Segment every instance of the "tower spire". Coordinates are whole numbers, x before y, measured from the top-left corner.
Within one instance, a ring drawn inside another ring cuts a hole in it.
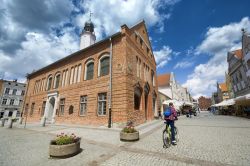
[[[85,22],[84,29],[82,30],[80,44],[80,49],[86,48],[87,47],[95,43],[96,37],[94,31],[94,25],[91,20],[92,14],[93,14],[90,10],[89,15],[89,20]]]
[[[91,17],[93,13],[92,13],[90,9],[89,18],[90,23],[91,21]]]

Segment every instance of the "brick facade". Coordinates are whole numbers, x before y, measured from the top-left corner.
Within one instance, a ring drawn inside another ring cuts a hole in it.
[[[211,106],[212,102],[210,98],[205,98],[204,96],[200,96],[202,97],[199,97],[198,101],[199,105],[199,108],[202,110],[206,110]]]
[[[135,125],[143,123],[147,120],[152,120],[157,113],[157,102],[153,109],[153,96],[157,101],[158,94],[156,74],[156,65],[148,37],[146,27],[143,21],[129,29],[125,24],[121,28],[121,32],[115,34],[109,38],[105,39],[86,48],[70,55],[56,62],[28,75],[27,95],[25,99],[24,114],[29,122],[37,122],[41,121],[43,117],[52,118],[52,123],[64,123],[90,125],[107,125],[108,121],[109,92],[110,78],[110,74],[103,76],[98,76],[98,69],[100,58],[104,55],[110,55],[110,38],[112,42],[112,103],[111,107],[112,113],[112,123],[125,123],[128,121],[133,121]],[[98,93],[107,93],[106,108],[106,115],[98,115]],[[89,80],[84,80],[85,70],[86,63],[90,60],[94,61],[94,72],[93,79]],[[134,109],[134,95],[135,87],[140,87],[142,91],[140,107],[138,111]],[[80,96],[87,96],[87,110],[85,116],[80,116]],[[46,90],[48,77],[52,76],[52,87],[54,87],[55,77],[60,72],[60,80],[59,87]],[[81,66],[78,71],[80,78],[73,78],[76,82],[71,84],[70,75],[71,68],[77,66]],[[150,72],[147,73],[147,78],[151,78],[149,73],[154,73],[154,86],[152,79],[144,79],[144,67],[143,63],[148,67]],[[64,115],[59,115],[60,99],[65,99],[64,110]],[[67,85],[63,85],[62,78],[66,69],[68,69]],[[137,76],[138,67],[137,62],[138,57],[141,61],[140,69],[141,73],[140,77]],[[147,103],[145,104],[145,90],[149,90]],[[69,106],[73,106],[73,114],[69,113]],[[47,102],[44,110],[43,106],[43,102]]]

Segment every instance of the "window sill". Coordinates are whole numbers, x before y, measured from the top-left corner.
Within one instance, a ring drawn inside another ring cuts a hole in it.
[[[97,114],[98,117],[106,117],[108,115],[99,115]]]

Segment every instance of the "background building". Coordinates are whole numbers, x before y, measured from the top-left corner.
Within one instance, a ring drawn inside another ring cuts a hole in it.
[[[220,100],[218,96],[218,92],[214,92],[213,94],[212,92],[212,96],[211,99],[212,105],[216,104],[220,102]]]
[[[211,105],[212,103],[211,104],[211,99],[209,98],[207,98],[203,96],[201,96],[201,98],[200,96],[198,100],[199,106],[199,108],[204,111],[208,109]]]
[[[228,66],[228,73],[231,79],[232,86],[235,97],[241,96],[246,94],[250,93],[250,89],[249,84],[250,84],[246,75],[246,70],[244,65],[243,64],[243,56],[242,49],[241,49],[229,52],[228,53],[227,60],[229,65]]]
[[[25,94],[26,84],[22,83],[18,83],[17,80],[12,81],[2,80],[1,78],[0,83],[0,118],[4,117],[19,116],[22,107],[24,95]]]
[[[245,70],[247,79],[246,77],[246,79],[248,84],[247,83],[247,88],[246,93],[250,93],[250,35],[244,30],[243,29],[242,43],[242,47],[243,59],[243,63]]]
[[[160,75],[157,78],[158,82],[158,86],[159,92],[160,92],[165,95],[169,97],[170,99],[175,100],[186,102],[192,102],[190,93],[188,92],[187,88],[182,87],[180,84],[178,84],[173,73],[173,72],[169,73],[168,73]]]

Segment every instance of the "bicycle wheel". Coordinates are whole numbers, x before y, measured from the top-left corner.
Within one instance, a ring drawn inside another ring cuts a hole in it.
[[[179,141],[178,128],[176,127],[174,127],[175,131],[174,129],[175,133],[175,140],[178,142]]]
[[[164,143],[163,147],[166,148],[170,147],[171,143],[171,139],[170,139],[169,135],[165,129],[163,132],[163,145]]]

